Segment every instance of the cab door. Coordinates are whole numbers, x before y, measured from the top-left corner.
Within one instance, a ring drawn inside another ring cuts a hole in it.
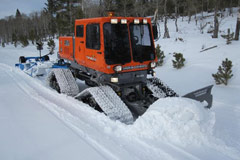
[[[95,70],[101,71],[101,68],[102,70],[104,64],[102,63],[104,62],[102,58],[103,57],[100,40],[101,40],[100,37],[101,36],[100,32],[100,24],[98,23],[88,23],[86,26],[86,51],[85,49],[86,55],[86,66]]]
[[[76,60],[78,64],[86,66],[85,65],[85,58],[86,60],[85,55],[85,29],[84,25],[83,25],[79,24],[81,25],[76,25],[75,44],[75,56],[74,54],[75,60]]]

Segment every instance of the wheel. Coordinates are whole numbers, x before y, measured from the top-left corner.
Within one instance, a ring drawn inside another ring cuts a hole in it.
[[[63,59],[59,59],[58,61],[58,65],[61,65],[59,66],[64,65],[64,60]]]
[[[91,87],[93,87],[97,86],[97,83],[94,82],[89,79],[86,79],[85,82],[85,84]]]
[[[86,103],[87,104],[94,109],[100,112],[104,112],[103,111],[92,96],[93,95],[88,94],[88,95],[81,99],[83,103]]]
[[[25,63],[26,62],[26,58],[24,56],[20,56],[19,59],[19,63]]]
[[[49,61],[50,60],[48,55],[44,55],[46,56],[43,56],[44,61]]]
[[[48,75],[48,80],[49,86],[55,90],[59,93],[61,93],[60,87],[58,83],[55,75],[54,72],[50,72],[49,77]]]

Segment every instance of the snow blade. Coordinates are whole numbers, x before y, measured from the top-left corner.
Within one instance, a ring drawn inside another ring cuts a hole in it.
[[[213,97],[211,93],[211,92],[213,85],[212,85],[205,87],[201,89],[195,91],[187,94],[181,97],[184,97],[199,101],[201,102],[205,101],[209,104],[208,105],[204,107],[209,108],[213,107],[212,106],[212,103]]]

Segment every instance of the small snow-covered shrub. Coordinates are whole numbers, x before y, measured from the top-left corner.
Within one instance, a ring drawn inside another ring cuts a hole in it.
[[[173,57],[175,57],[175,60],[172,60],[173,64],[173,67],[179,69],[183,67],[184,66],[185,58],[184,58],[182,53],[175,53],[175,51]]]
[[[3,48],[5,47],[5,43],[3,41],[2,44],[1,44]]]
[[[179,41],[184,42],[183,38],[179,37],[175,39],[175,41]]]
[[[48,41],[47,45],[48,45],[49,52],[52,54],[54,53],[55,47],[56,46],[54,41],[51,37]]]
[[[232,43],[230,42],[232,41],[234,36],[234,32],[230,33],[230,29],[228,29],[228,34],[224,35],[221,35],[221,38],[222,36],[225,40],[226,38],[226,43],[227,45]]]
[[[226,57],[225,61],[222,61],[222,66],[219,66],[218,71],[216,74],[212,74],[213,78],[214,78],[217,85],[223,84],[226,85],[228,84],[228,81],[231,77],[232,79],[233,74],[232,73],[232,61],[227,59]]]
[[[158,44],[156,48],[155,47],[157,57],[158,59],[157,64],[158,66],[162,66],[164,61],[165,55],[164,56],[164,51],[162,51],[160,45]]]

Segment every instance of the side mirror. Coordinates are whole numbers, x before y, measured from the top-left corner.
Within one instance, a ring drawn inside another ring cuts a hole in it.
[[[158,32],[158,28],[156,24],[152,24],[152,27],[154,39],[155,40],[159,39]]]

